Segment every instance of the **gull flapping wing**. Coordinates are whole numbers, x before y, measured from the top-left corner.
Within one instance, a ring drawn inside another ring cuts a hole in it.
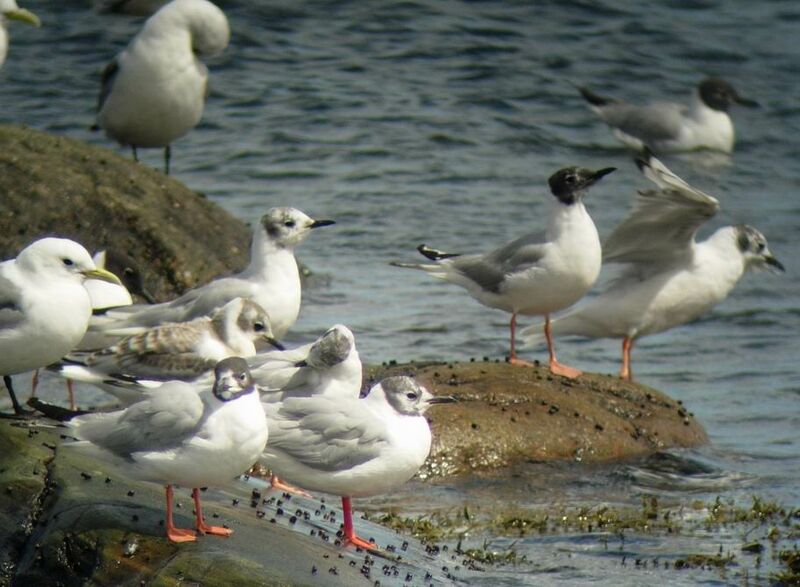
[[[673,173],[649,152],[644,159],[637,159],[637,165],[644,175],[658,186],[658,190],[640,190],[635,197],[633,210],[613,231],[603,244],[603,258],[605,262],[663,264],[683,258],[689,253],[694,245],[694,236],[701,225],[714,216],[719,209],[719,203],[717,199],[694,188]]]

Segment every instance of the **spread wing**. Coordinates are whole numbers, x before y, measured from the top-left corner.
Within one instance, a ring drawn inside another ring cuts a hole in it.
[[[711,196],[694,188],[673,173],[651,154],[645,159],[636,161],[644,175],[657,185],[659,189],[640,191],[635,195],[633,210],[612,232],[603,245],[603,257],[606,262],[636,263],[669,263],[684,257],[692,251],[695,235],[700,226],[717,213],[720,203]]]
[[[269,425],[269,442],[264,454],[279,451],[311,467],[327,471],[345,470],[364,463],[379,456],[382,447],[388,443],[384,427],[373,417],[365,417],[366,406],[358,405],[362,400],[354,399],[348,402],[338,401],[322,397],[290,398],[279,404],[263,403]]]
[[[121,457],[128,458],[136,453],[152,451],[163,451],[179,447],[189,440],[202,423],[204,411],[203,403],[193,386],[180,382],[169,382],[156,389],[143,392],[143,399],[125,410],[101,414],[91,414],[75,418],[68,423],[77,438],[88,441]]]

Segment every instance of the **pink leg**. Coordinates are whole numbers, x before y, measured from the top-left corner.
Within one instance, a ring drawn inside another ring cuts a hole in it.
[[[193,488],[192,492],[192,496],[194,500],[195,507],[196,527],[197,531],[202,534],[208,534],[227,537],[233,533],[233,530],[224,527],[207,525],[205,524],[200,500],[200,492],[198,488]]]
[[[167,505],[166,520],[166,533],[169,540],[175,542],[187,542],[196,540],[196,535],[192,530],[179,529],[174,526],[173,519],[173,489],[171,485],[166,485],[166,501]]]
[[[37,368],[33,373],[30,397],[32,398],[36,397],[37,387],[38,389],[39,375],[39,371]]]
[[[76,409],[76,405],[74,392],[73,381],[67,378],[66,382],[68,393],[69,400],[70,410],[75,411]]]
[[[517,358],[515,346],[516,336],[516,324],[517,314],[512,312],[512,317],[510,323],[510,348],[509,363],[514,365],[525,366],[533,366],[533,364],[527,361]]]
[[[312,495],[300,488],[294,486],[290,484],[279,479],[278,476],[273,473],[270,478],[270,481],[272,489],[290,493],[302,496],[311,498]]]
[[[620,372],[620,376],[623,380],[632,381],[632,376],[631,361],[630,357],[633,344],[633,339],[627,336],[623,338],[622,347],[622,366]]]
[[[378,550],[377,546],[370,542],[364,540],[355,534],[352,516],[352,512],[351,501],[349,497],[342,497],[342,501],[344,524],[345,544],[351,544],[354,546],[370,551]]]
[[[548,345],[549,359],[549,366],[552,373],[570,378],[576,378],[583,373],[579,370],[562,364],[557,361],[554,346],[551,329],[551,323],[549,314],[546,314],[544,330]]]

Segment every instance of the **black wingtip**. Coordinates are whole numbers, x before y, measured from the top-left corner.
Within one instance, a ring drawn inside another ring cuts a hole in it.
[[[591,104],[595,106],[603,106],[608,104],[612,102],[613,100],[599,95],[590,90],[587,87],[579,86],[577,88],[580,93],[585,100]]]
[[[460,254],[449,253],[431,248],[424,244],[422,244],[417,247],[417,251],[429,260],[436,261],[448,258],[456,257]]]
[[[651,161],[654,157],[654,154],[650,148],[646,146],[644,146],[639,156],[635,158],[635,163],[640,171],[644,172],[644,168],[650,166]]]

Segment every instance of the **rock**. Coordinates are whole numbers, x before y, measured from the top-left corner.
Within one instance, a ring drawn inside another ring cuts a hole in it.
[[[193,543],[171,544],[164,535],[164,491],[160,486],[128,480],[123,473],[64,445],[59,431],[50,426],[35,432],[0,419],[0,447],[4,452],[0,486],[0,557],[0,585],[202,585],[206,587],[234,585],[292,585],[371,586],[378,580],[382,586],[415,584],[436,585],[452,584],[442,567],[449,562],[430,555],[419,542],[355,516],[356,531],[388,550],[383,558],[336,544],[342,516],[338,499],[309,499],[272,491],[267,483],[258,479],[235,481],[225,489],[209,489],[202,494],[205,518],[215,525],[226,525],[235,531],[230,538],[203,536]],[[176,489],[176,526],[192,527],[193,507],[188,488]]]
[[[138,262],[144,273],[145,283],[158,299],[168,299],[192,286],[241,269],[248,263],[251,232],[246,225],[200,194],[158,171],[117,155],[108,149],[22,127],[0,125],[0,259],[14,257],[19,250],[34,240],[44,236],[64,236],[80,242],[92,253],[101,248],[110,247],[125,253]]]
[[[704,429],[682,405],[659,391],[637,383],[622,381],[618,377],[587,373],[575,380],[550,375],[549,369],[537,367],[529,368],[485,361],[462,363],[406,364],[367,368],[364,373],[367,384],[392,375],[412,375],[436,395],[453,395],[460,403],[436,406],[428,412],[434,439],[431,455],[419,475],[423,478],[438,477],[495,469],[526,461],[572,460],[595,463],[635,459],[667,448],[699,446],[709,441]]]

